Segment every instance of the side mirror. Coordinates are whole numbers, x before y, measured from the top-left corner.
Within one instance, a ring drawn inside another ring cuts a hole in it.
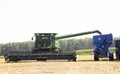
[[[33,40],[33,37],[30,39]]]

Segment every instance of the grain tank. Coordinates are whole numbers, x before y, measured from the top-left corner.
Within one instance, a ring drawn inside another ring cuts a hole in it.
[[[105,34],[103,35],[98,35],[93,37],[93,42],[96,47],[95,46],[94,55],[94,60],[97,61],[100,59],[98,58],[106,58],[104,57],[109,58],[110,61],[114,59],[113,51],[112,53],[109,49],[109,48],[112,43],[113,39],[113,38],[112,34]]]

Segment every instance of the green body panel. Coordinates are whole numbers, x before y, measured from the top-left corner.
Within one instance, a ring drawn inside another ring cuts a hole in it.
[[[96,30],[93,31],[83,32],[82,33],[70,34],[62,36],[57,36],[56,37],[57,33],[35,33],[35,38],[36,36],[35,43],[35,50],[40,50],[40,51],[44,50],[48,50],[46,51],[53,49],[51,50],[58,49],[59,49],[60,45],[59,47],[59,41],[57,40],[61,39],[68,38],[72,37],[85,35],[94,33],[98,33],[101,34],[100,31]]]

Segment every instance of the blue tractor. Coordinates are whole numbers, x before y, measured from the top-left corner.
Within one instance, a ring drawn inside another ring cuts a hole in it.
[[[105,35],[101,35],[93,36],[93,42],[96,47],[95,46],[94,53],[94,60],[97,61],[100,59],[98,58],[105,58],[106,57],[110,59],[108,60],[113,60],[114,59],[113,52],[109,51],[109,48],[112,43],[113,39],[113,38],[112,34],[103,34]]]
[[[116,59],[119,60],[120,60],[120,40],[118,39],[119,40],[115,40],[116,53]]]

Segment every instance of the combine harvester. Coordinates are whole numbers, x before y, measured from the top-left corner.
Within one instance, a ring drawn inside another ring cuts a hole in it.
[[[112,43],[113,39],[112,34],[104,34],[106,35],[101,35],[93,36],[93,42],[96,47],[94,51],[94,60],[97,61],[100,59],[98,58],[106,58],[104,57],[109,58],[110,61],[114,59],[113,52],[109,51],[109,48]]]
[[[30,52],[16,52],[18,51],[14,52],[10,52],[4,55],[5,61],[8,62],[12,61],[16,62],[20,60],[34,60],[41,61],[52,60],[56,60],[58,59],[63,60],[61,59],[70,60],[76,61],[76,54],[75,52],[71,53],[63,53],[60,48],[59,45],[59,44],[58,40],[72,37],[80,36],[90,34],[96,33],[101,34],[101,32],[97,30],[93,30],[95,31],[81,32],[83,33],[72,34],[61,36],[57,36],[56,37],[57,33],[35,33],[35,45],[34,49]]]

